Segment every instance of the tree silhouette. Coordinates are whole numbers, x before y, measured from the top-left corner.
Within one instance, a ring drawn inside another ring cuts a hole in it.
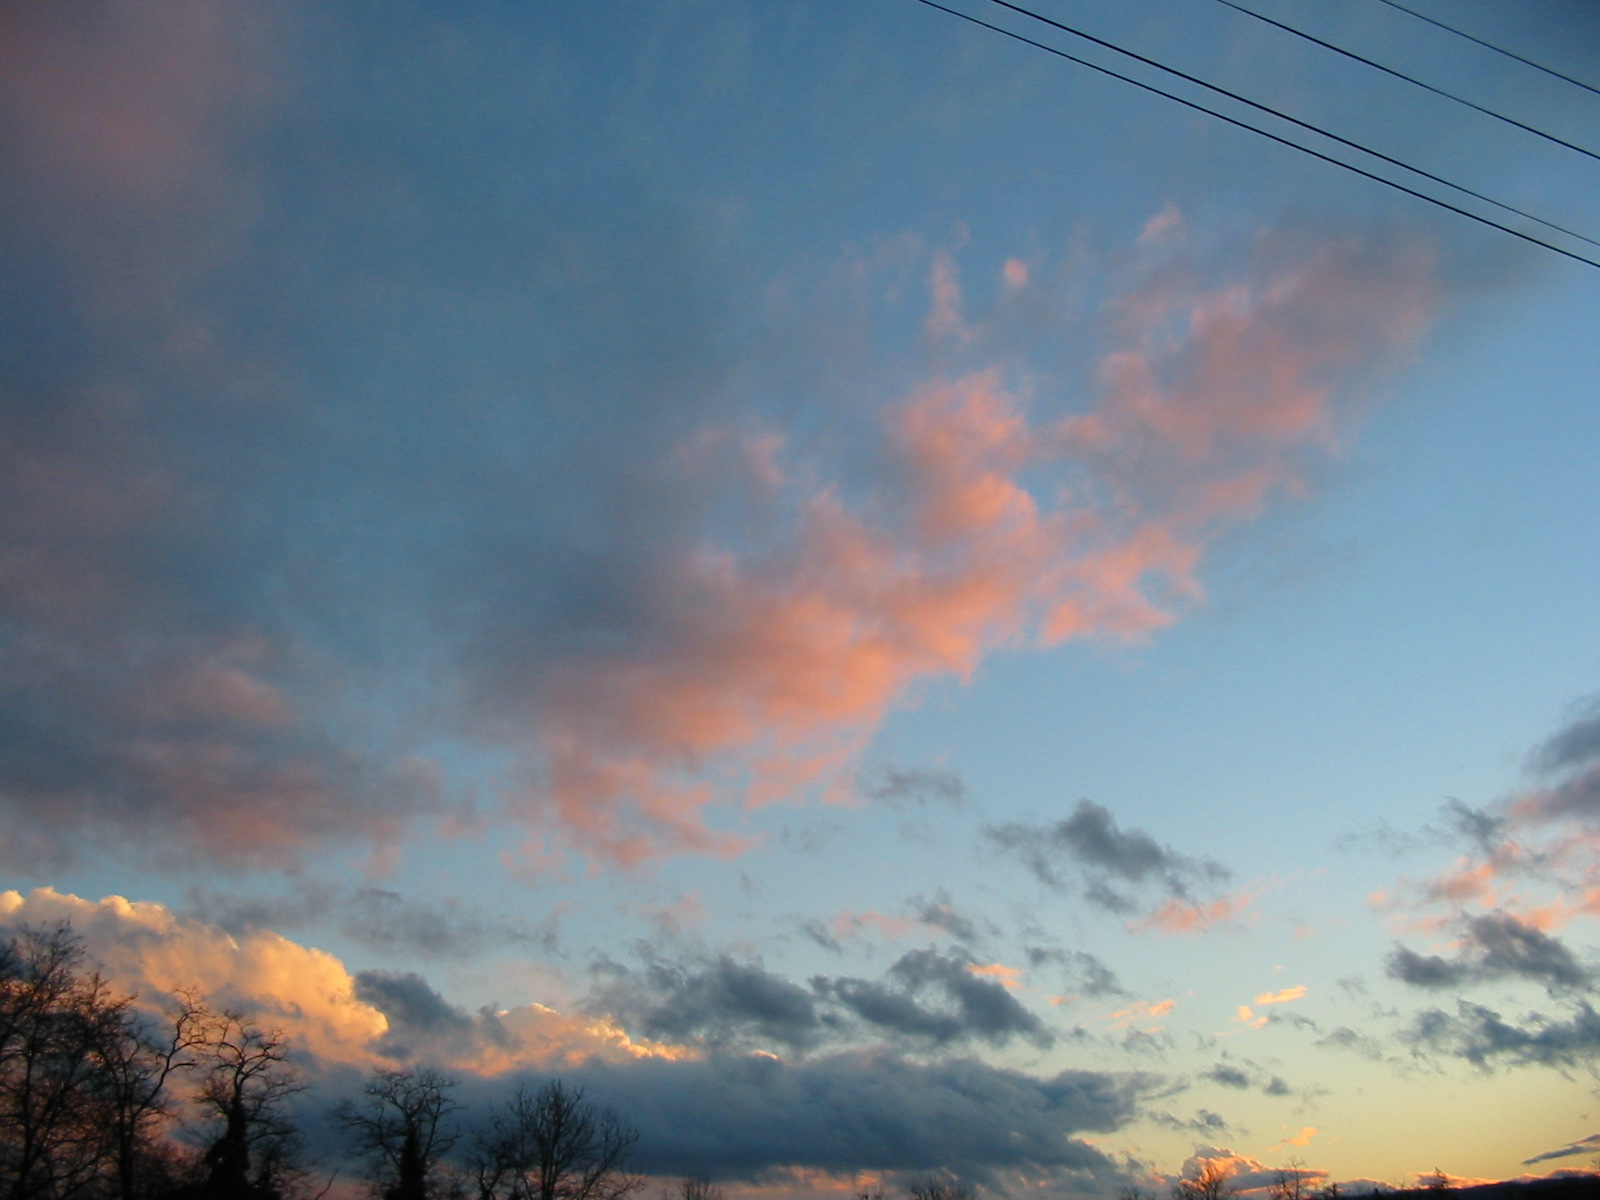
[[[458,1082],[433,1069],[403,1070],[378,1068],[365,1088],[362,1104],[342,1103],[335,1111],[335,1120],[350,1133],[355,1149],[367,1162],[367,1178],[381,1200],[429,1200],[437,1194],[442,1161],[459,1137],[454,1115],[461,1107],[449,1095]]]
[[[279,1200],[300,1174],[297,1133],[287,1103],[304,1088],[292,1063],[288,1062],[286,1040],[281,1031],[264,1029],[239,1010],[229,1009],[206,1016],[201,1043],[204,1047],[203,1078],[196,1099],[209,1118],[211,1129],[202,1158],[202,1195],[217,1200]]]
[[[1225,1168],[1214,1160],[1206,1160],[1201,1163],[1195,1178],[1180,1179],[1172,1188],[1172,1200],[1226,1200],[1237,1193]]]
[[[532,1094],[522,1087],[492,1113],[477,1142],[473,1165],[481,1200],[618,1200],[643,1186],[643,1179],[626,1172],[627,1157],[639,1135],[613,1109],[596,1107],[584,1098],[583,1091],[554,1080]]]

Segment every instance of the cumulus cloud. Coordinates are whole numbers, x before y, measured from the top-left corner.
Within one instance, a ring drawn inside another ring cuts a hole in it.
[[[240,1006],[265,1024],[280,1028],[300,1051],[332,1061],[371,1062],[371,1044],[388,1029],[382,1012],[358,996],[355,981],[334,955],[299,945],[267,929],[234,938],[215,925],[181,918],[162,905],[110,896],[96,902],[42,887],[24,895],[16,891],[0,892],[0,923],[11,929],[69,923],[117,991],[137,994],[145,1005],[158,1008],[180,989],[195,989],[215,1007]]]

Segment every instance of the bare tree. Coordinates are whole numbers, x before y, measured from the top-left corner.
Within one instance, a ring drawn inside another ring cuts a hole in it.
[[[1298,1159],[1291,1159],[1287,1167],[1278,1171],[1269,1189],[1269,1200],[1308,1200],[1310,1192],[1305,1175],[1304,1162]]]
[[[362,1104],[341,1104],[335,1111],[335,1120],[350,1133],[358,1153],[367,1160],[367,1175],[375,1194],[385,1200],[428,1200],[438,1194],[442,1161],[460,1136],[454,1117],[461,1107],[449,1094],[459,1083],[430,1067],[412,1071],[379,1068],[365,1087]]]
[[[288,1060],[286,1039],[280,1031],[264,1029],[239,1010],[230,1009],[207,1016],[201,1042],[204,1048],[204,1075],[196,1098],[211,1125],[202,1159],[202,1193],[218,1200],[276,1200],[302,1173],[298,1157],[298,1135],[287,1106],[303,1088],[296,1069]]]
[[[583,1091],[554,1080],[532,1094],[521,1087],[492,1114],[475,1147],[474,1170],[481,1200],[617,1200],[643,1187],[643,1179],[627,1172],[625,1163],[638,1135],[613,1109],[597,1107],[585,1099]]]
[[[910,1200],[975,1200],[975,1195],[972,1189],[964,1184],[931,1179],[911,1184],[907,1190]]]
[[[24,929],[0,948],[0,1191],[13,1200],[30,1200],[34,1197],[70,1198],[88,1194],[103,1179],[112,1153],[108,1129],[111,1109],[97,1051],[125,1034],[130,1018],[130,1000],[113,995],[89,965],[81,942],[65,923],[48,929]]]
[[[1201,1164],[1195,1178],[1180,1179],[1172,1188],[1172,1200],[1226,1200],[1237,1193],[1230,1181],[1228,1173],[1224,1167],[1214,1160],[1205,1160]]]
[[[106,1030],[110,1036],[97,1048],[108,1106],[108,1132],[113,1142],[115,1193],[121,1200],[132,1200],[142,1192],[154,1190],[150,1177],[170,1174],[170,1159],[159,1140],[159,1128],[173,1117],[169,1085],[175,1073],[191,1071],[198,1063],[197,1050],[203,1043],[210,1014],[194,991],[179,991],[164,1023],[128,1021],[121,1030]]]
[[[707,1176],[689,1176],[679,1179],[674,1190],[665,1195],[664,1200],[725,1200],[724,1191]]]

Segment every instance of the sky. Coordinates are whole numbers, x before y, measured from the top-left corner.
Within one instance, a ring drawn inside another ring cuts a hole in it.
[[[0,927],[70,921],[115,986],[154,1008],[185,986],[279,1026],[328,1103],[380,1065],[439,1065],[475,1105],[558,1075],[638,1126],[637,1167],[655,1178],[704,1173],[735,1195],[816,1198],[942,1175],[999,1195],[1108,1197],[1219,1159],[1246,1188],[1297,1162],[1316,1180],[1502,1179],[1588,1165],[1600,1143],[1600,564],[1592,465],[1600,434],[1600,272],[912,0],[606,0],[604,4],[20,0],[0,20]],[[1600,163],[1206,0],[1037,0],[1037,10],[1571,229],[1600,236]],[[1259,11],[1597,151],[1600,97],[1373,0],[1256,0]],[[1416,0],[1417,10],[1599,87],[1600,17],[1580,0]],[[981,0],[953,7],[1112,66],[1112,56]]]

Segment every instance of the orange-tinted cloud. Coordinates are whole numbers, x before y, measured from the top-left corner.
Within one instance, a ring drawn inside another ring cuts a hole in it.
[[[1257,995],[1254,1000],[1254,1004],[1263,1006],[1291,1002],[1304,997],[1308,993],[1305,985],[1297,985],[1274,992],[1268,992]]]
[[[533,819],[550,812],[576,844],[622,865],[671,851],[737,852],[740,839],[702,819],[712,802],[735,795],[759,804],[827,785],[853,759],[890,711],[928,677],[969,678],[988,652],[1003,646],[1045,645],[1083,637],[1141,638],[1165,627],[1202,594],[1196,572],[1207,543],[1224,529],[1258,514],[1273,495],[1303,491],[1306,456],[1336,446],[1338,384],[1411,343],[1433,304],[1425,260],[1402,252],[1379,262],[1354,244],[1328,247],[1215,290],[1181,294],[1169,284],[1142,301],[1152,326],[1129,328],[1131,346],[1104,359],[1104,400],[1081,415],[1042,421],[999,366],[928,382],[888,409],[881,428],[893,483],[867,496],[849,494],[813,465],[785,462],[764,473],[765,486],[783,479],[791,519],[775,548],[702,544],[667,565],[663,583],[691,615],[657,644],[576,657],[538,684],[530,748],[538,765],[512,804]],[[1169,932],[1193,932],[1236,916],[1245,899],[1201,906],[1172,902],[1151,923]],[[936,257],[930,328],[955,328],[953,260]],[[773,461],[773,442],[762,433],[762,454]]]
[[[1008,989],[1017,989],[1021,983],[1021,971],[1016,968],[997,963],[991,964],[975,964],[968,964],[967,971],[976,976],[993,978]]]
[[[337,957],[264,930],[235,937],[212,925],[181,918],[160,904],[109,896],[97,902],[41,887],[25,896],[16,891],[0,892],[0,919],[10,925],[46,926],[66,920],[83,939],[92,958],[103,965],[108,983],[118,991],[137,994],[143,1003],[158,1008],[179,989],[197,989],[212,1005],[242,1007],[267,1025],[282,1029],[294,1045],[322,1058],[363,1063],[376,1061],[369,1045],[388,1028],[382,1013],[355,998],[353,979]]]
[[[1258,892],[1250,891],[1222,897],[1209,902],[1173,897],[1164,901],[1158,909],[1147,918],[1129,925],[1131,930],[1150,929],[1169,934],[1185,935],[1204,932],[1218,925],[1235,921],[1255,902]]]
[[[1170,998],[1159,1001],[1134,1001],[1129,1005],[1110,1014],[1109,1019],[1113,1028],[1122,1029],[1134,1028],[1147,1032],[1156,1032],[1163,1028],[1159,1022],[1173,1011],[1176,1000]]]
[[[382,1010],[357,997],[357,981],[339,959],[325,951],[300,945],[268,929],[235,936],[202,921],[180,917],[162,905],[110,896],[95,902],[46,887],[24,895],[14,890],[0,892],[0,922],[11,927],[69,922],[114,991],[136,995],[143,1006],[159,1010],[178,989],[195,990],[213,1007],[236,1007],[287,1036],[291,1049],[309,1053],[320,1060],[369,1066],[385,1064],[378,1044],[391,1027]],[[454,1069],[493,1075],[514,1068],[564,1068],[595,1059],[618,1063],[647,1057],[680,1059],[693,1056],[687,1049],[631,1038],[619,1025],[604,1016],[568,1016],[540,1003],[526,1003],[495,1013],[491,1035],[475,1036],[473,1019],[460,1012],[455,1019],[467,1033],[428,1044],[433,1059]]]

